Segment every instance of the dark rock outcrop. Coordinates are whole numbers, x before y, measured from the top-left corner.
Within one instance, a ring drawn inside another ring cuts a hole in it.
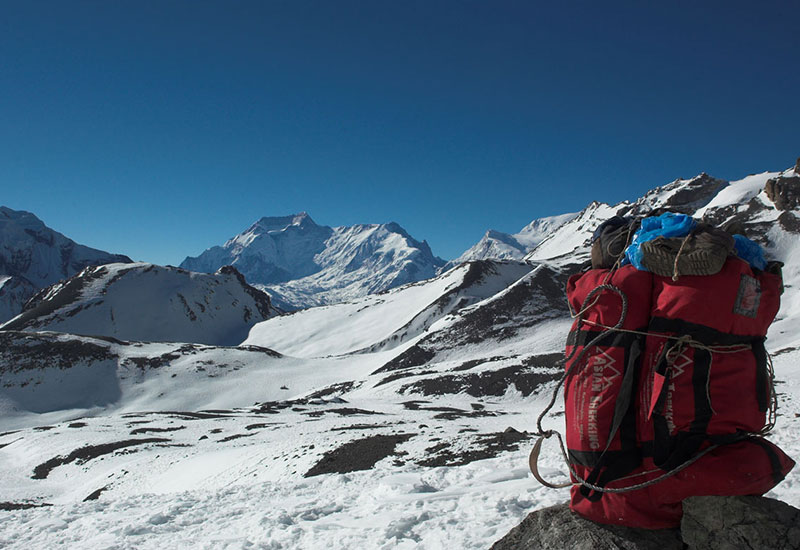
[[[650,549],[725,550],[741,548],[787,550],[800,550],[800,510],[780,501],[763,497],[693,497],[684,501],[684,515],[680,529],[650,530],[600,524],[584,519],[570,510],[566,503],[533,512],[505,536],[492,546],[491,550],[552,550],[568,548],[575,550],[592,550],[619,549],[646,550]]]
[[[678,530],[649,530],[599,524],[583,518],[571,511],[566,503],[533,512],[504,537],[492,546],[490,550],[561,550],[565,549],[578,550],[680,550],[684,547]]]
[[[800,175],[787,177],[783,176],[767,180],[765,187],[765,191],[768,197],[774,204],[778,210],[790,210],[800,207]]]
[[[716,550],[740,548],[783,550],[800,550],[800,510],[780,501],[762,497],[746,496],[744,497],[694,497],[684,501],[684,515],[681,527],[682,538],[691,550]]]

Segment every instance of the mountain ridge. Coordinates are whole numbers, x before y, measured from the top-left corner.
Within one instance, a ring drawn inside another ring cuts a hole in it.
[[[179,268],[163,267],[141,262],[87,267],[76,275],[41,291],[27,303],[23,312],[0,326],[0,331],[56,331],[87,336],[110,337],[126,341],[187,342],[215,345],[238,345],[246,336],[251,326],[276,314],[266,294],[248,285],[242,275],[229,265],[212,274],[192,273]]]
[[[277,306],[292,309],[338,302],[363,296],[432,277],[446,262],[434,256],[426,241],[417,241],[396,222],[334,227],[318,226],[305,211],[295,215],[261,218],[244,231],[228,240],[224,245],[209,248],[197,257],[188,257],[179,265],[185,269],[210,273],[223,265],[232,265],[242,272],[249,282],[268,292]]]
[[[59,281],[71,277],[87,266],[118,262],[131,263],[131,259],[125,255],[113,254],[79,244],[49,227],[31,212],[14,210],[0,205],[0,279],[4,279],[0,287],[0,322],[7,320],[19,313],[27,300],[39,290]]]

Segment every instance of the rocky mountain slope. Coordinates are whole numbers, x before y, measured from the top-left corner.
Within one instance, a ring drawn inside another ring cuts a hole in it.
[[[31,299],[22,313],[0,326],[0,331],[53,331],[84,335],[111,337],[131,341],[169,341],[201,343],[217,345],[237,345],[245,338],[251,326],[277,314],[266,294],[248,285],[241,274],[232,267],[224,267],[215,274],[192,273],[178,268],[162,267],[145,263],[130,263],[88,267],[69,279],[47,288]]]
[[[535,509],[565,502],[568,491],[543,488],[528,476],[527,459],[538,414],[548,400],[561,370],[558,364],[571,320],[563,299],[563,282],[589,256],[588,241],[597,224],[616,214],[643,213],[653,207],[669,206],[718,223],[733,221],[765,245],[769,257],[784,261],[785,290],[777,320],[770,329],[766,348],[773,354],[781,416],[770,438],[796,459],[800,454],[800,374],[796,368],[800,352],[800,208],[792,202],[800,167],[727,182],[704,176],[672,182],[635,201],[611,205],[595,202],[551,233],[521,261],[476,260],[430,279],[350,301],[268,319],[252,327],[244,345],[228,348],[187,344],[134,343],[51,332],[0,331],[0,500],[0,543],[12,548],[47,547],[65,540],[87,547],[180,547],[188,541],[222,541],[219,546],[290,548],[488,548]],[[540,460],[540,472],[555,483],[567,479],[559,451],[546,446]],[[768,495],[800,506],[800,473],[796,469]],[[543,427],[563,430],[563,409],[556,408]]]
[[[0,322],[7,320],[20,312],[26,301],[41,289],[75,274],[87,266],[118,262],[132,262],[127,256],[111,254],[78,244],[61,234],[49,228],[33,214],[0,206]]]
[[[396,223],[331,228],[317,225],[306,212],[294,216],[263,218],[221,246],[210,248],[197,257],[185,258],[180,267],[193,271],[213,272],[223,265],[233,265],[252,283],[258,285],[271,295],[276,306],[291,309],[341,302],[432,277],[445,262],[434,256],[426,242],[416,241]]]

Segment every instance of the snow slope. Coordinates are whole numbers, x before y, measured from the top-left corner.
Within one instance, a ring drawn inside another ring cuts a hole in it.
[[[318,226],[306,212],[292,216],[261,219],[240,235],[235,236],[222,246],[212,247],[198,257],[185,259],[181,267],[195,271],[212,272],[224,265],[232,265],[241,271],[250,282],[258,285],[269,293],[278,307],[290,309],[341,302],[432,277],[445,262],[433,256],[427,243],[416,241],[396,223],[336,227]]]
[[[554,231],[577,216],[577,213],[571,213],[537,219],[533,221],[516,234],[508,234],[493,230],[488,230],[481,240],[448,265],[457,265],[467,261],[488,259],[509,260],[521,260]]]
[[[228,267],[213,275],[188,272],[179,268],[163,267],[145,263],[131,263],[89,267],[73,277],[46,289],[33,298],[24,312],[0,326],[0,330],[55,331],[142,341],[178,341],[225,345],[241,344],[251,326],[276,314],[265,294],[246,284],[244,279],[235,269]]]
[[[454,311],[494,295],[531,271],[531,265],[519,262],[495,262],[483,261],[463,264],[431,280],[408,285],[382,293],[339,304],[308,309],[288,315],[272,318],[253,327],[245,343],[272,348],[286,354],[302,357],[337,355],[365,350],[391,349],[425,332],[437,320]]]
[[[115,255],[78,244],[48,227],[32,213],[14,210],[0,205],[0,279],[5,278],[5,282],[0,286],[0,323],[20,312],[25,302],[38,290],[73,275],[87,266],[118,262],[132,262],[127,256]]]
[[[0,323],[17,315],[23,308],[26,302],[35,294],[38,289],[25,278],[6,275],[0,276]]]
[[[559,263],[563,261],[575,263],[589,259],[589,242],[596,227],[603,221],[613,216],[625,203],[615,206],[597,202],[593,202],[569,221],[563,224],[542,241],[538,246],[525,256],[525,260],[534,262],[543,261],[549,261]]]

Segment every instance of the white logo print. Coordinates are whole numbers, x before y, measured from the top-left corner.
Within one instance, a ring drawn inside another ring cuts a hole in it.
[[[600,353],[593,356],[589,359],[589,366],[592,372],[592,393],[600,393],[606,391],[614,384],[615,379],[622,375],[615,366],[617,361],[603,350]]]
[[[686,368],[693,364],[693,360],[686,355],[687,351],[688,350],[684,350],[672,361],[671,365],[672,371],[670,375],[671,379],[677,378],[685,372]]]

